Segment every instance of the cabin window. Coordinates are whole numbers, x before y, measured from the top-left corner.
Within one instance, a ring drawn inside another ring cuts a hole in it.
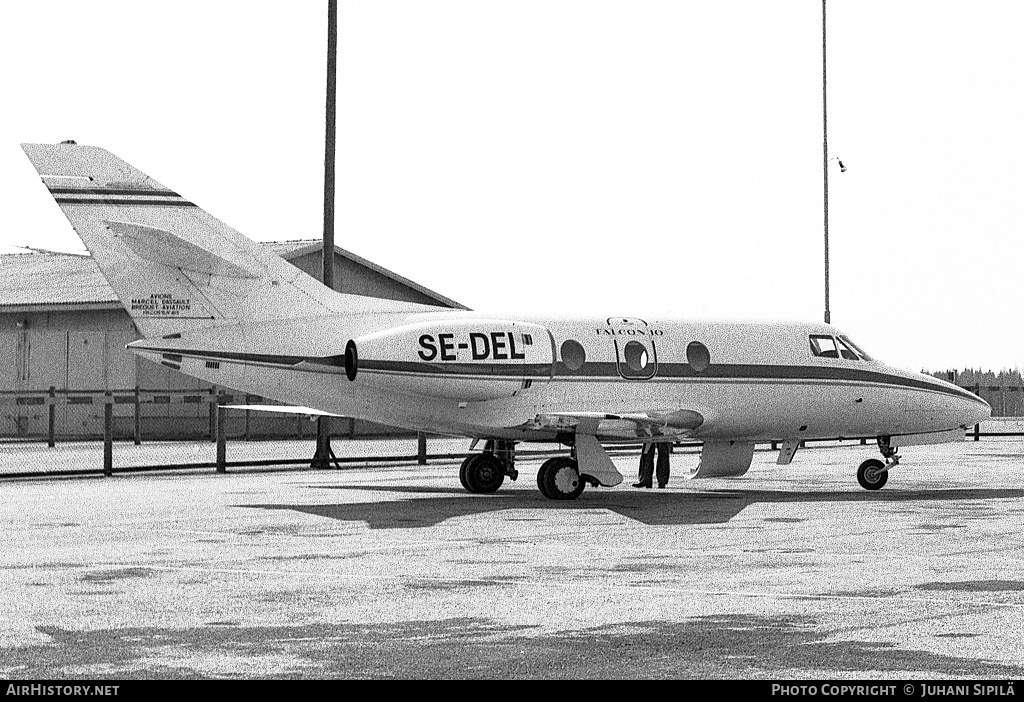
[[[815,357],[834,358],[839,358],[839,352],[834,338],[826,335],[810,335],[810,348],[812,353]]]
[[[710,355],[708,349],[701,342],[695,341],[687,345],[686,353],[687,361],[691,368],[696,372],[702,372],[707,369],[710,363]]]
[[[577,341],[570,339],[563,342],[560,348],[561,360],[568,370],[573,371],[579,370],[584,364],[586,360],[586,354],[582,345]]]
[[[646,347],[638,341],[629,341],[625,346],[623,350],[623,357],[629,369],[637,373],[643,373],[647,368],[650,359]]]

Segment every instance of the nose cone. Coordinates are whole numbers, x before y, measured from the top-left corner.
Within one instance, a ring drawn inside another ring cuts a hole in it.
[[[991,416],[991,406],[980,397],[952,383],[929,376],[919,375],[918,377],[926,381],[936,389],[944,390],[941,396],[934,396],[935,407],[944,407],[946,420],[953,426],[970,427],[987,419]]]
[[[979,397],[974,400],[968,400],[965,402],[966,406],[963,414],[969,418],[964,424],[971,425],[977,424],[991,417],[991,406],[984,400]]]

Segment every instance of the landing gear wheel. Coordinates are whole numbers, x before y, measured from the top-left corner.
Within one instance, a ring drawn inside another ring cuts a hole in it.
[[[472,491],[466,479],[467,468],[470,463],[476,458],[477,454],[471,454],[465,458],[461,465],[459,473],[460,482],[466,491]]]
[[[857,478],[860,485],[867,490],[877,490],[881,488],[887,483],[888,471],[882,470],[886,466],[882,461],[875,459],[870,459],[863,462],[860,466],[857,472]]]
[[[462,484],[469,492],[479,494],[492,493],[498,490],[502,484],[505,476],[502,462],[492,454],[483,453],[469,456],[463,463],[460,469],[460,480]]]
[[[577,498],[584,490],[586,483],[579,473],[577,460],[567,457],[556,457],[543,462],[538,472],[538,486],[542,494],[549,499],[558,500],[572,500]]]

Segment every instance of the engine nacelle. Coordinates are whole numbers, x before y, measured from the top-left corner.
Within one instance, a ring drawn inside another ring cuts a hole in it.
[[[345,368],[349,379],[400,393],[463,401],[489,400],[514,396],[534,385],[551,380],[554,364],[554,345],[548,329],[536,324],[516,321],[459,319],[421,322],[364,335],[348,342],[345,355]]]

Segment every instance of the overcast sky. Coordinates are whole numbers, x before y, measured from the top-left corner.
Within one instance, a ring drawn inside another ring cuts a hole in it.
[[[339,245],[475,309],[573,315],[821,320],[823,316],[822,39],[820,1],[539,1],[340,1],[336,237]],[[829,166],[832,321],[880,359],[911,369],[1023,367],[1024,161],[1024,4],[1016,0],[831,0],[828,5],[829,151],[848,167]],[[94,0],[90,2],[8,3],[0,13],[0,184],[4,193],[0,253],[21,245],[76,251],[82,246],[17,146],[19,142],[72,140],[105,147],[255,240],[321,237],[326,23],[326,2],[178,1],[172,5]]]

